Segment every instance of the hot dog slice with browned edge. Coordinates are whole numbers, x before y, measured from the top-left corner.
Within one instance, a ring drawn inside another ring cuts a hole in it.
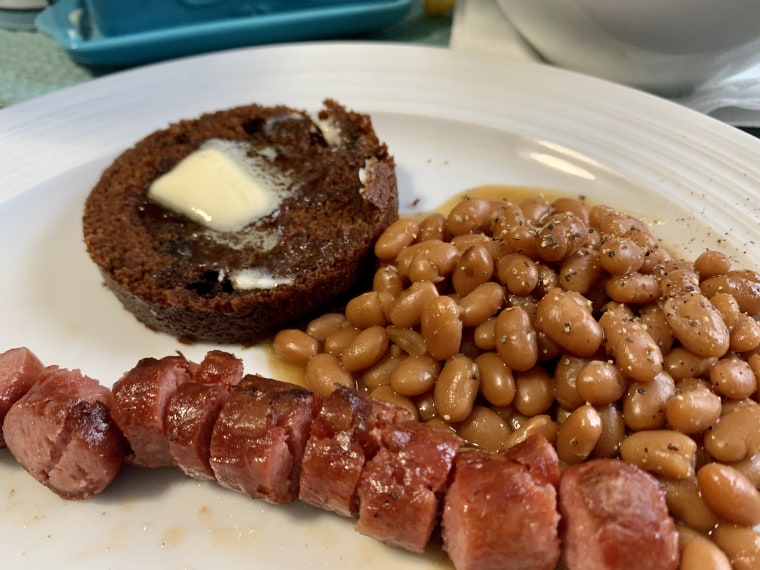
[[[275,503],[287,503],[297,499],[302,459],[311,424],[321,405],[321,398],[305,388],[255,375],[246,375],[234,389],[220,412],[212,433],[210,452],[210,463],[217,481],[225,487],[242,492],[253,498],[262,499]]]
[[[43,370],[44,366],[37,356],[30,350],[24,347],[10,348],[0,355],[0,448],[6,447],[2,425],[6,415],[11,406],[26,393],[39,378]]]
[[[454,462],[453,480],[445,498],[441,527],[444,549],[458,570],[480,570],[502,568],[521,570],[554,570],[560,557],[556,485],[559,481],[559,469],[557,456],[552,446],[541,436],[535,435],[502,454],[468,450],[460,453]]]
[[[359,516],[355,530],[380,541],[416,552],[424,552],[438,519],[440,497],[445,490],[453,461],[462,441],[451,431],[412,421],[378,426],[381,447],[373,458],[367,462],[361,476],[358,489],[359,505]]]
[[[98,493],[107,487],[120,471],[127,448],[126,442],[110,416],[111,392],[95,380],[84,375],[80,371],[49,367],[25,395],[16,402],[7,413],[4,424],[7,446],[19,463],[38,481],[65,499],[83,499]]]
[[[301,472],[299,498],[306,503],[346,516],[355,516],[358,511],[357,487],[365,463],[374,456],[380,447],[379,436],[375,427],[379,425],[414,419],[408,411],[341,386],[325,399],[319,412],[312,423],[311,432],[306,448]]]
[[[652,476],[636,467],[616,459],[600,459],[568,467],[563,473],[560,485],[560,511],[563,518],[563,558],[568,570],[676,570],[679,566],[678,536],[673,521],[669,516],[662,487]]]
[[[127,460],[132,464],[145,467],[161,467],[174,465],[174,460],[170,454],[165,421],[168,403],[180,385],[190,380],[198,365],[190,362],[180,355],[159,358],[145,358],[140,360],[135,367],[125,373],[113,386],[113,406],[111,412],[113,418],[126,437],[132,449],[132,453]]]
[[[176,464],[186,475],[198,479],[214,479],[214,474],[210,464],[210,446],[212,431],[220,410],[229,397],[231,388],[239,383],[243,375],[243,364],[241,359],[230,353],[218,350],[212,350],[207,353],[192,376],[192,381],[181,384],[168,404],[166,415],[166,433],[170,453]]]

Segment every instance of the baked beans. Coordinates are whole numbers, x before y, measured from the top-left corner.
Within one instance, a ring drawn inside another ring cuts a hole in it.
[[[481,198],[470,194],[446,212],[393,223],[376,243],[377,266],[371,289],[349,300],[343,313],[328,313],[309,322],[303,331],[286,331],[274,341],[275,356],[304,366],[304,383],[321,394],[329,393],[338,384],[349,385],[410,410],[420,420],[454,430],[468,445],[499,452],[538,432],[555,445],[563,466],[598,457],[620,458],[653,474],[663,483],[670,512],[682,530],[683,569],[758,567],[758,532],[750,528],[760,522],[760,411],[758,383],[760,370],[760,273],[733,268],[727,255],[708,249],[693,261],[678,260],[662,246],[643,221],[603,205],[590,206],[568,197],[551,202],[541,195],[518,202]]]

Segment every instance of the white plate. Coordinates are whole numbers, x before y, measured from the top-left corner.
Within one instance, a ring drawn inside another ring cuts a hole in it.
[[[477,185],[495,183],[536,186],[583,195],[645,216],[662,239],[690,256],[709,246],[730,253],[741,266],[760,266],[760,253],[754,245],[760,221],[760,142],[729,127],[659,99],[625,88],[536,64],[514,63],[435,48],[363,44],[325,43],[241,50],[160,64],[106,77],[0,111],[0,309],[0,350],[19,345],[31,347],[45,362],[80,369],[109,385],[141,357],[181,351],[198,359],[209,346],[185,346],[164,335],[151,333],[127,314],[104,288],[82,245],[80,223],[83,200],[103,169],[122,149],[173,120],[252,101],[316,108],[328,96],[373,116],[376,128],[397,159],[403,210],[427,210],[451,195]],[[127,470],[103,495],[83,502],[64,502],[35,482],[4,451],[0,453],[0,555],[4,567],[188,568],[446,568],[450,565],[435,546],[423,557],[383,546],[352,531],[352,522],[299,504],[277,507],[182,477],[177,470]],[[249,371],[267,372],[266,358],[258,349],[238,350]]]

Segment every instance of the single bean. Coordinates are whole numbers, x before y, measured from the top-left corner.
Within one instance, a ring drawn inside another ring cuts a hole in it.
[[[529,370],[538,362],[538,349],[535,330],[529,315],[523,307],[511,307],[501,311],[495,320],[494,333],[497,353],[512,370]]]
[[[533,292],[533,295],[539,298],[543,297],[552,289],[559,287],[559,277],[553,268],[540,262],[537,266],[538,270],[538,282],[536,287]]]
[[[400,408],[407,410],[415,420],[419,419],[417,407],[412,400],[395,392],[389,385],[381,385],[370,392],[370,397],[380,400],[388,402]]]
[[[360,329],[349,325],[338,328],[327,335],[324,342],[324,352],[328,353],[336,357],[340,357],[342,354],[346,346],[359,334]]]
[[[597,408],[602,424],[602,431],[595,447],[592,453],[592,457],[597,457],[610,458],[618,456],[620,445],[626,434],[626,428],[622,412],[618,408],[615,404],[604,405]]]
[[[586,223],[588,224],[589,216],[589,208],[579,199],[567,197],[559,197],[551,202],[552,210],[558,213],[567,212],[571,212]]]
[[[592,315],[590,303],[580,294],[558,288],[553,288],[538,303],[536,318],[536,327],[545,333],[553,341],[572,354],[583,357],[589,357],[595,354],[601,345],[603,338],[602,328]]]
[[[639,321],[645,328],[660,349],[664,357],[671,351],[675,338],[671,329],[660,306],[656,302],[639,308]]]
[[[660,294],[659,280],[655,275],[635,272],[618,275],[613,275],[608,278],[605,285],[605,291],[610,298],[620,303],[639,304],[649,303],[659,298]]]
[[[320,342],[324,342],[328,335],[337,329],[344,326],[348,323],[343,313],[332,312],[334,313],[326,313],[309,321],[305,331],[308,335]]]
[[[445,223],[446,217],[442,214],[437,212],[429,215],[419,222],[418,239],[422,241],[433,239],[444,241],[446,237],[445,228]]]
[[[660,297],[668,297],[677,294],[699,291],[699,279],[697,274],[693,267],[675,269],[667,272],[659,281],[660,293]]]
[[[435,407],[433,392],[429,390],[429,392],[419,397],[415,398],[415,402],[417,407],[420,420],[426,422],[435,418],[439,419]],[[448,428],[451,427],[447,424],[443,424]]]
[[[697,257],[694,262],[694,267],[699,274],[701,280],[720,275],[727,274],[731,268],[731,263],[729,258],[724,253],[712,250],[706,250]]]
[[[760,322],[745,313],[740,313],[737,318],[736,322],[730,333],[729,350],[736,352],[747,352],[752,351],[760,347]]]
[[[510,405],[514,399],[516,390],[513,373],[500,357],[496,353],[490,352],[484,352],[474,360],[478,368],[480,379],[480,391],[483,397],[493,406],[502,407]]]
[[[461,318],[461,309],[455,300],[447,296],[439,296],[427,303],[423,309],[420,320],[420,333],[424,339],[430,355],[439,360],[445,360],[459,352],[462,341],[462,332],[463,326]]]
[[[579,396],[585,401],[593,405],[606,405],[617,401],[625,394],[626,386],[624,378],[620,370],[612,362],[597,360],[591,360],[579,372],[576,378],[576,388]]]
[[[588,240],[588,227],[585,222],[569,211],[551,215],[543,221],[543,225],[539,228],[537,236],[537,254],[543,260],[549,262],[558,262],[571,255],[587,244]]]
[[[703,536],[700,536],[687,544],[681,553],[680,570],[732,570],[732,566],[728,557],[714,542]]]
[[[752,526],[760,524],[760,491],[743,475],[738,471],[730,466],[718,463],[708,463],[700,468],[697,473],[697,480],[701,496],[710,509],[727,522],[741,526]]]
[[[402,218],[390,224],[376,241],[374,249],[375,256],[381,260],[390,261],[394,260],[401,250],[410,244],[415,240],[419,228],[417,223],[413,220]]]
[[[611,235],[605,238],[601,245],[599,252],[599,263],[602,268],[609,273],[614,275],[618,275],[635,272],[639,271],[644,262],[644,251],[636,242],[627,237]]]
[[[648,430],[662,428],[666,422],[666,409],[668,401],[675,395],[675,382],[666,372],[661,372],[651,381],[644,383],[631,383],[628,388],[623,403],[623,410],[626,423],[632,430]]]
[[[750,315],[757,315],[760,311],[760,273],[749,270],[733,270],[724,275],[720,275],[703,280],[700,284],[701,291],[708,297],[720,292],[726,292],[732,294],[738,302],[740,310]]]
[[[509,248],[504,244],[490,236],[485,234],[477,233],[475,234],[464,234],[453,237],[450,242],[457,250],[460,254],[475,246],[483,247],[490,255],[493,260],[498,259],[498,257],[508,252]]]
[[[482,229],[490,218],[492,210],[492,205],[488,200],[481,198],[469,196],[458,202],[451,210],[446,220],[446,227],[447,231],[454,235],[458,235],[472,233]]]
[[[707,451],[716,461],[727,462],[734,462],[743,460],[760,452],[760,404],[742,405],[725,412],[704,436],[704,446]]]
[[[714,390],[719,394],[727,398],[738,400],[748,398],[756,392],[757,388],[757,380],[753,371],[749,364],[744,360],[738,357],[730,356],[731,357],[722,358],[717,361],[710,370],[709,377]]]
[[[678,479],[666,478],[659,479],[664,487],[667,506],[672,516],[688,525],[692,529],[702,532],[708,532],[719,522],[715,514],[705,502],[700,493],[696,476],[692,476]]]
[[[474,333],[474,342],[477,347],[478,348],[485,351],[490,351],[495,350],[496,345],[495,338],[495,327],[496,319],[495,317],[491,317],[476,327]]]
[[[538,266],[533,259],[526,255],[518,253],[508,253],[499,257],[496,262],[496,274],[498,279],[507,289],[511,293],[518,295],[528,295],[537,287],[539,277]]]
[[[389,344],[388,334],[384,326],[375,325],[363,330],[352,339],[345,347],[341,356],[341,363],[348,372],[357,372],[368,368],[378,362],[387,351]]]
[[[705,357],[719,357],[727,352],[729,344],[729,332],[720,313],[702,293],[685,293],[670,297],[664,302],[663,309],[667,320],[673,330],[675,336],[685,348],[698,355]]]
[[[661,476],[679,479],[694,476],[696,453],[696,443],[690,437],[671,430],[648,430],[633,433],[629,435],[621,442],[620,453],[623,460],[640,468]]]
[[[753,455],[740,461],[729,464],[732,467],[744,475],[755,487],[760,489],[760,452]]]
[[[373,277],[373,283],[372,290],[380,292],[388,292],[392,298],[396,297],[404,290],[404,283],[395,266],[388,265],[384,265],[377,269]]]
[[[549,410],[554,402],[553,381],[546,369],[540,366],[536,366],[527,371],[518,371],[514,374],[516,390],[513,406],[521,414],[530,417],[542,414]]]
[[[434,283],[427,281],[413,283],[402,291],[390,307],[389,316],[389,320],[394,326],[405,328],[411,328],[419,324],[423,310],[427,303],[439,296],[438,290],[436,288]]]
[[[577,380],[578,374],[586,365],[590,360],[570,355],[565,355],[558,360],[554,373],[555,389],[555,397],[559,405],[566,410],[572,411],[585,403],[585,401],[580,395],[577,389]]]
[[[604,331],[607,352],[625,375],[638,382],[647,382],[652,380],[663,370],[663,356],[659,347],[645,327],[638,320],[626,318],[620,310],[606,310],[598,322]]]
[[[273,339],[272,347],[274,355],[281,360],[292,364],[303,365],[319,351],[319,342],[308,334],[298,329],[285,329],[278,332]]]
[[[563,260],[559,270],[559,284],[565,291],[574,291],[583,294],[588,294],[599,280],[602,274],[602,270],[599,260],[599,251],[590,247],[583,247],[567,257]]]
[[[543,195],[537,194],[528,197],[520,201],[518,205],[528,223],[535,225],[541,224],[553,211],[552,205]]]
[[[707,358],[694,354],[682,346],[675,346],[669,353],[664,356],[663,368],[676,380],[694,377],[700,377],[707,373],[712,366],[717,360],[715,357]]]
[[[461,317],[463,326],[468,327],[475,327],[481,324],[496,314],[503,305],[505,298],[505,290],[500,284],[490,281],[479,285],[465,296],[460,299],[459,304],[462,310]]]
[[[757,570],[760,566],[760,532],[750,528],[725,524],[720,524],[711,532],[711,538],[728,557],[734,570]]]
[[[536,258],[538,246],[537,232],[536,228],[529,224],[524,225],[513,226],[506,230],[502,238],[503,243],[507,246],[509,252],[523,254],[531,258]]]
[[[589,212],[589,223],[593,226],[599,228],[603,233],[612,235],[621,236],[625,235],[634,230],[644,233],[648,233],[648,228],[644,222],[633,216],[615,211],[613,208],[605,205],[594,205]]]
[[[667,248],[661,246],[657,239],[648,231],[642,231],[638,229],[633,229],[628,231],[625,235],[635,241],[638,245],[644,249],[645,253],[644,261],[640,270],[641,273],[652,274],[665,264],[672,260],[672,256]]]
[[[440,417],[446,422],[455,423],[465,420],[470,413],[475,400],[479,391],[480,380],[477,366],[473,360],[466,356],[460,354],[453,357],[446,362],[443,367],[434,388],[434,397],[436,409]]]
[[[665,410],[667,423],[674,429],[685,434],[697,434],[707,429],[719,419],[722,408],[721,398],[713,392],[705,381],[693,378],[688,378],[677,382],[675,393],[666,403]]]
[[[552,340],[542,331],[537,331],[538,357],[539,361],[552,361],[561,356],[565,353],[564,349],[558,344]]]
[[[507,442],[507,448],[512,447],[524,441],[531,436],[535,434],[539,434],[546,438],[552,445],[556,442],[558,427],[556,423],[549,415],[539,414],[528,419],[517,426],[510,435]]]
[[[345,317],[354,326],[364,329],[375,325],[384,326],[387,322],[383,304],[380,293],[376,291],[370,291],[361,294],[349,300],[345,308]]]
[[[494,271],[494,261],[491,255],[485,247],[481,245],[475,245],[462,252],[453,270],[451,277],[451,282],[455,292],[464,297],[480,285],[490,281]]]
[[[728,329],[732,330],[736,324],[740,314],[741,314],[738,303],[731,293],[722,292],[714,295],[709,299],[712,304],[720,313]]]
[[[390,376],[390,386],[397,393],[404,396],[417,396],[425,394],[432,389],[440,372],[441,368],[440,362],[427,353],[422,355],[412,355],[405,359],[398,365]]]
[[[429,240],[422,242],[418,242],[404,248],[396,257],[397,269],[400,276],[405,278],[410,277],[410,271],[413,264],[422,264],[427,266],[428,270],[434,270],[436,275],[442,277],[448,276],[453,270],[459,255],[457,248],[453,244],[437,240]]]
[[[585,404],[572,412],[568,417],[559,427],[556,443],[557,452],[560,459],[570,465],[582,462],[588,458],[597,444],[602,432],[602,423],[601,418],[595,408],[589,404]]]
[[[457,433],[464,441],[475,447],[489,451],[498,452],[505,449],[511,432],[507,423],[495,412],[486,406],[475,405],[465,420],[454,426]]]
[[[305,366],[304,379],[304,383],[306,387],[320,395],[327,396],[333,392],[338,386],[342,386],[354,389],[356,384],[353,377],[341,364],[338,358],[328,353],[319,353],[310,359]]]

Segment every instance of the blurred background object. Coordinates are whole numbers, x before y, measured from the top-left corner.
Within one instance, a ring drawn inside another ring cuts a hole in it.
[[[0,0],[0,28],[14,30],[32,30],[36,27],[34,22],[36,17],[39,12],[48,6],[48,0]]]

